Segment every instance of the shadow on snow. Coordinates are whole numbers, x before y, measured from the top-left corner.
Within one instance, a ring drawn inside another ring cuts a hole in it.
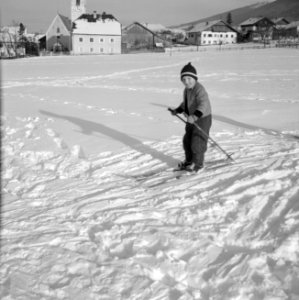
[[[38,111],[44,115],[55,118],[62,119],[66,120],[73,123],[81,128],[81,132],[87,135],[91,135],[96,132],[100,133],[120,142],[141,153],[151,155],[155,159],[157,159],[165,163],[170,167],[177,165],[177,160],[158,151],[154,149],[147,145],[144,145],[141,141],[126,134],[117,130],[108,127],[102,124],[86,120],[71,116],[63,115],[58,114],[42,110]]]

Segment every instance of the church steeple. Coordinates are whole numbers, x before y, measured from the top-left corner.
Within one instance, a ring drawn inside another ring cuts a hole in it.
[[[76,20],[78,18],[83,14],[86,13],[86,1],[88,0],[71,0],[71,20],[72,22]]]

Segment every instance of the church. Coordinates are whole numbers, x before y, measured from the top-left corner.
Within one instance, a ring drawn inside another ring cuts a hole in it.
[[[70,20],[69,18],[58,13],[47,30],[46,35],[46,50],[56,52],[69,52],[75,55],[82,54],[121,54],[121,25],[113,15],[104,13],[99,14],[95,11],[91,14],[86,13],[86,0],[71,0],[71,7]]]

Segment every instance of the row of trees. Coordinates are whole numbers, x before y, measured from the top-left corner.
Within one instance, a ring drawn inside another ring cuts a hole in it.
[[[11,32],[9,28],[5,28],[1,29],[0,36],[0,58],[8,58],[21,57],[27,55],[39,55],[39,48],[38,43],[29,39],[26,35],[26,28],[23,23],[20,23],[17,32]]]

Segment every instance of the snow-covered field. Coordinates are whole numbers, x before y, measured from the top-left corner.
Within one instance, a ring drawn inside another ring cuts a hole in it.
[[[144,54],[111,56],[45,57],[8,61],[2,61],[2,197],[1,266],[0,271],[1,299],[172,299],[176,300],[199,299],[221,300],[226,299],[299,299],[299,51],[295,49],[263,49],[159,54]],[[168,113],[166,107],[176,107],[181,101],[183,87],[179,80],[180,70],[189,60],[196,66],[200,80],[210,94],[214,116],[211,136],[229,153],[233,153],[234,163],[229,163],[217,148],[211,146],[207,152],[205,170],[195,175],[176,178],[172,169],[183,156],[181,141],[184,130],[183,123]]]

